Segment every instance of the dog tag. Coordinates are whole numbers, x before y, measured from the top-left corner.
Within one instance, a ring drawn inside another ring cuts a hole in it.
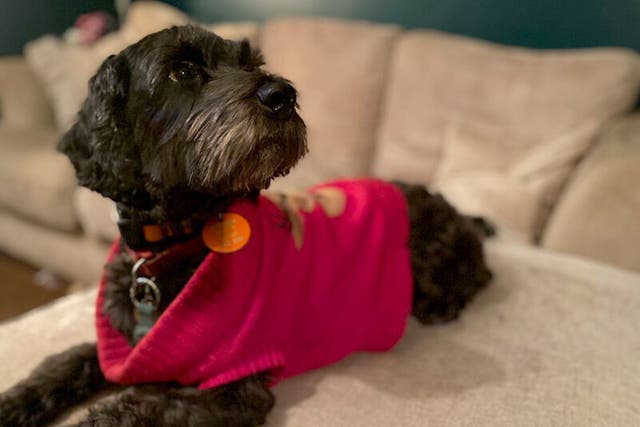
[[[142,257],[132,269],[132,274],[135,280],[129,290],[130,299],[135,308],[134,314],[134,318],[136,322],[133,333],[134,342],[137,343],[152,329],[158,317],[157,313],[157,309],[160,303],[161,294],[159,289],[154,280],[144,277],[136,277],[138,268],[146,261]]]
[[[251,229],[247,220],[241,215],[234,213],[226,213],[220,218],[214,218],[208,221],[204,227],[202,233],[202,237],[207,247],[215,252],[222,253],[230,253],[238,251],[248,243],[251,233]]]

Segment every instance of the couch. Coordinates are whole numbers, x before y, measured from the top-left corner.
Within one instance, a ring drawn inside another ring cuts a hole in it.
[[[405,30],[393,25],[314,18],[280,18],[261,23],[218,24],[210,28],[229,38],[247,37],[262,49],[270,70],[290,77],[300,92],[301,113],[307,122],[311,152],[291,174],[275,183],[276,188],[300,188],[331,177],[369,175],[424,183],[444,193],[461,211],[489,216],[498,226],[500,236],[488,243],[487,252],[496,279],[455,323],[425,329],[411,321],[406,336],[394,350],[383,355],[356,354],[335,365],[284,382],[274,389],[279,403],[268,424],[276,426],[430,426],[601,425],[634,426],[640,424],[640,366],[637,362],[640,340],[635,328],[640,318],[640,253],[635,246],[640,237],[640,116],[632,113],[640,85],[638,54],[622,49],[609,48],[574,51],[538,51],[497,45],[429,30]],[[69,163],[54,151],[55,141],[71,122],[86,91],[86,81],[103,58],[151,31],[190,20],[165,4],[135,2],[122,28],[88,48],[69,45],[49,36],[27,45],[24,57],[0,60],[2,115],[0,126],[0,249],[91,285],[99,276],[108,242],[116,235],[111,202],[76,186]],[[46,354],[95,337],[92,326],[94,289],[87,289],[0,326],[0,391],[21,378]]]

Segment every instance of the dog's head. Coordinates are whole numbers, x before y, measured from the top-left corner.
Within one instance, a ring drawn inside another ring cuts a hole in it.
[[[77,122],[62,138],[58,148],[72,160],[80,184],[131,207],[150,208],[172,192],[188,192],[216,197],[241,197],[266,187],[273,178],[287,173],[307,151],[304,123],[296,112],[296,91],[287,81],[262,70],[263,61],[259,52],[251,48],[247,41],[238,42],[225,40],[199,27],[186,26],[168,29],[148,36],[105,61],[89,83],[89,94],[79,113]]]

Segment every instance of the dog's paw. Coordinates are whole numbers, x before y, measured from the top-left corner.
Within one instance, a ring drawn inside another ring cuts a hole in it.
[[[39,425],[34,413],[39,410],[36,402],[25,393],[20,393],[19,390],[11,389],[0,395],[0,425],[7,426],[34,426]]]
[[[427,325],[439,324],[449,322],[455,320],[459,317],[464,305],[462,304],[435,304],[424,303],[422,304],[414,304],[413,313],[420,323]]]

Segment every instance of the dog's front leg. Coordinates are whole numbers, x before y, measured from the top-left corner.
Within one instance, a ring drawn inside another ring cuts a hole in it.
[[[47,358],[24,380],[0,395],[0,424],[10,426],[40,426],[49,422],[69,408],[106,387],[107,383],[99,368],[95,344],[84,344],[75,346],[64,352]]]
[[[195,388],[157,385],[136,386],[116,399],[90,409],[88,417],[76,427],[100,426],[105,427],[112,426],[127,427],[152,426],[156,427],[167,426],[193,427],[197,426],[218,427],[252,427],[264,424],[268,413],[274,405],[274,398],[267,386],[264,376],[256,375],[229,384],[208,390],[199,390]]]

